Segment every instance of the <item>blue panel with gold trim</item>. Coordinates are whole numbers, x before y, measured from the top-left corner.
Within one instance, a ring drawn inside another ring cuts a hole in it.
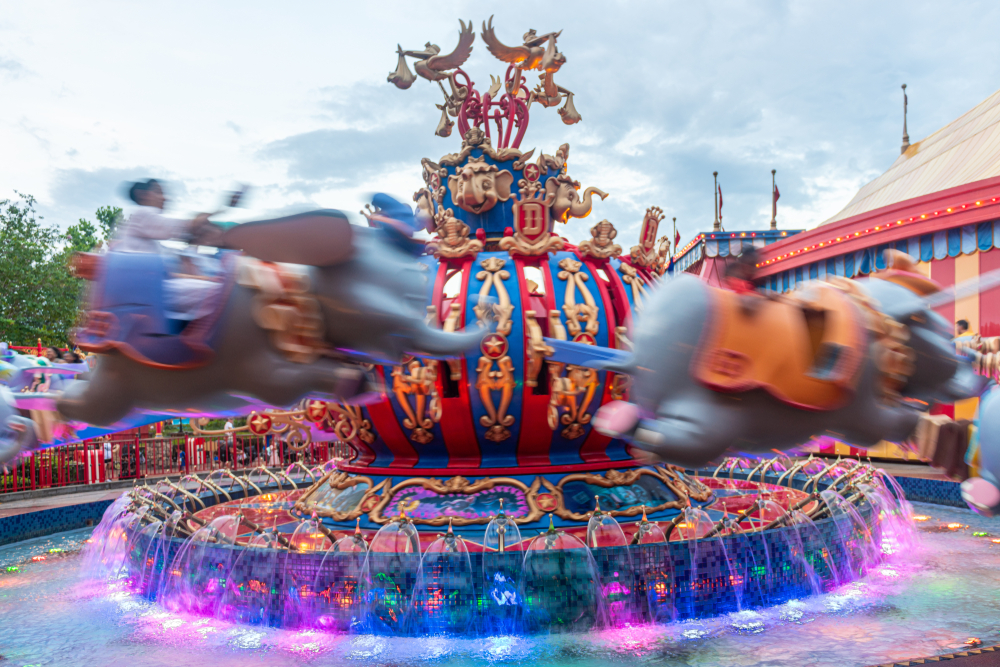
[[[470,381],[469,391],[476,430],[482,449],[482,467],[517,466],[517,445],[521,425],[524,346],[523,317],[520,290],[513,260],[505,253],[480,253],[473,267],[468,283],[469,295],[478,294],[486,280],[493,282],[485,293],[493,300],[498,329],[485,335],[481,347],[466,354],[467,370]],[[469,307],[466,313],[466,329],[477,327],[476,309]],[[508,313],[504,312],[507,303],[511,307]]]

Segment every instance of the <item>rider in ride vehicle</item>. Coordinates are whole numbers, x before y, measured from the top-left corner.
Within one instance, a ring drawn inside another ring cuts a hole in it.
[[[162,214],[167,200],[161,183],[154,179],[133,183],[128,192],[129,198],[138,205],[117,232],[110,249],[119,252],[161,253],[165,249],[158,241],[172,240],[189,241],[202,235],[210,226],[208,213],[201,213],[189,220],[170,218]],[[220,284],[212,280],[185,272],[183,275],[174,275],[163,282],[168,317],[177,320],[195,320],[209,313],[215,302],[214,296],[220,289]]]

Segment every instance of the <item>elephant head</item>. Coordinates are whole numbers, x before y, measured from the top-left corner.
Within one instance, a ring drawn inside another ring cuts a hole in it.
[[[510,171],[498,169],[495,165],[487,164],[484,158],[470,158],[466,164],[458,168],[455,175],[448,177],[448,187],[453,201],[459,208],[472,213],[483,213],[492,209],[498,201],[505,202],[510,198],[513,175]]]
[[[555,194],[555,200],[551,207],[551,215],[554,220],[565,223],[571,218],[583,218],[590,214],[593,205],[592,197],[595,193],[603,199],[609,195],[598,188],[589,187],[584,190],[582,198],[577,194],[581,184],[565,175],[548,178],[545,185],[547,194]]]

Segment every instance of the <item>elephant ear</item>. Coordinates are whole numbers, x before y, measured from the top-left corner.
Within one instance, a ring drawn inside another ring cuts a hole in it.
[[[499,201],[507,201],[511,195],[511,187],[514,178],[512,173],[507,170],[500,170],[495,177],[495,185]]]
[[[343,213],[335,210],[319,210],[282,218],[238,224],[225,231],[215,243],[218,247],[239,250],[264,261],[290,263],[317,266],[328,266],[341,263],[353,255],[353,234],[351,225]]]

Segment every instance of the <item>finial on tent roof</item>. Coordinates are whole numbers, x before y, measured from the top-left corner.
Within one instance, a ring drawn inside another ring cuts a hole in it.
[[[718,171],[713,172],[714,184],[714,190],[713,195],[715,204],[714,207],[714,214],[713,231],[721,231],[721,223],[719,215],[718,190],[718,185],[717,181]]]
[[[904,122],[901,151],[901,154],[906,152],[910,145],[910,142],[907,129],[907,112],[908,100],[906,92],[907,85],[904,83],[902,86],[904,97]]]
[[[770,222],[770,230],[777,230],[776,213],[776,207],[778,196],[775,179],[776,173],[776,169],[772,169],[772,219]]]

